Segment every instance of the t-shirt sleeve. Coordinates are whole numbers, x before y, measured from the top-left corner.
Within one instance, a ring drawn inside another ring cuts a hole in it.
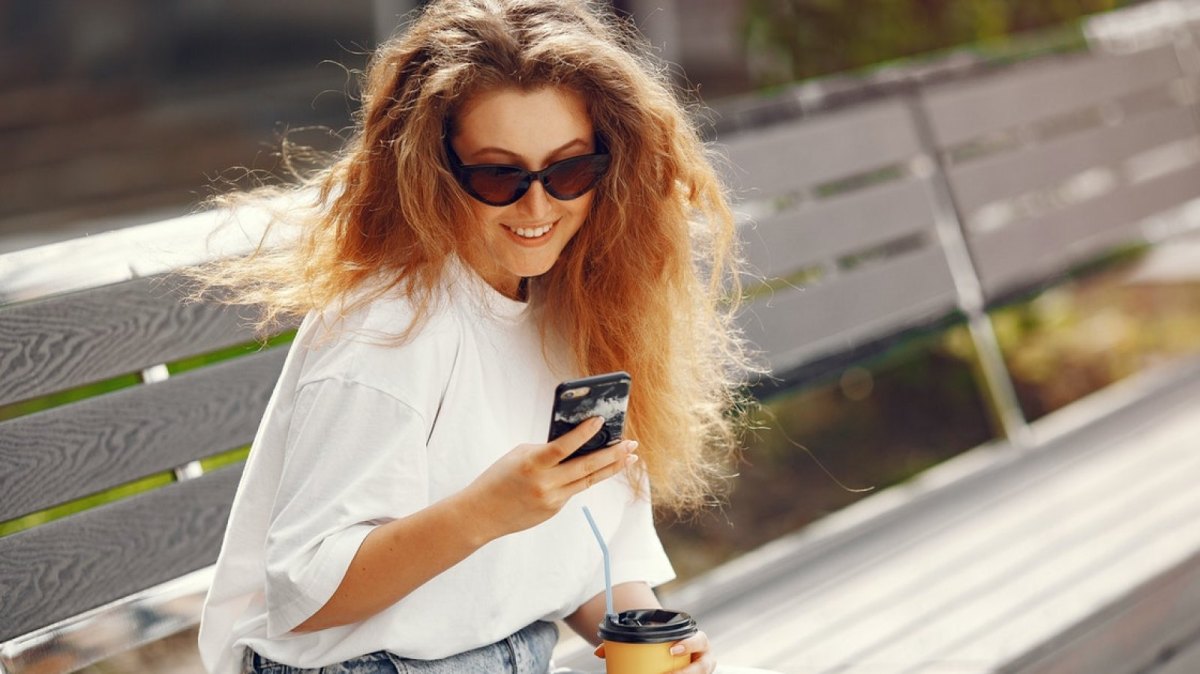
[[[631,496],[617,530],[607,542],[612,562],[612,581],[614,585],[627,582],[642,581],[653,587],[675,579],[675,573],[655,529],[651,504],[648,498]],[[649,494],[649,486],[643,485],[642,494]],[[603,587],[604,581],[602,576],[599,580],[599,586]]]
[[[268,639],[282,636],[313,615],[332,597],[365,537],[378,525],[410,514],[428,505],[427,424],[413,408],[374,387],[338,379],[324,379],[305,384],[297,391],[278,491],[274,499],[266,544],[266,599],[268,610]]]

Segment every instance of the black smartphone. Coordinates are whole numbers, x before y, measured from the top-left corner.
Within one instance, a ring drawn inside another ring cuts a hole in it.
[[[601,429],[565,460],[569,460],[615,443],[621,440],[623,434],[631,382],[630,374],[621,371],[562,382],[556,389],[548,437],[548,441],[552,441],[569,431],[583,421],[594,416],[601,416],[605,420]]]

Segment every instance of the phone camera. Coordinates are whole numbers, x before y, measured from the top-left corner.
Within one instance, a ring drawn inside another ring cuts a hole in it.
[[[573,388],[563,391],[560,397],[564,400],[572,400],[578,398],[585,397],[591,389],[588,387],[576,387],[578,388]]]

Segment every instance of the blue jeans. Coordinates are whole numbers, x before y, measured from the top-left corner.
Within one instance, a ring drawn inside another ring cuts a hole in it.
[[[378,651],[318,669],[304,669],[275,662],[247,648],[242,674],[461,674],[481,672],[501,672],[515,674],[548,674],[551,655],[558,638],[558,629],[553,623],[535,622],[501,641],[440,660],[417,660],[402,658],[386,651]]]

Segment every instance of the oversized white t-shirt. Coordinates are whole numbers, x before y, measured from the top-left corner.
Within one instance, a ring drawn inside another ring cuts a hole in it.
[[[507,299],[459,264],[452,266],[445,285],[446,303],[408,342],[399,347],[386,343],[410,322],[411,306],[397,291],[334,324],[328,315],[311,314],[302,323],[253,444],[235,500],[202,618],[199,645],[206,668],[215,674],[239,671],[244,646],[281,663],[302,667],[319,667],[383,649],[408,658],[437,659],[496,642],[536,620],[562,619],[604,588],[601,552],[581,510],[588,505],[610,547],[614,583],[644,581],[656,586],[674,575],[655,532],[648,501],[636,498],[624,476],[607,480],[574,497],[556,516],[536,527],[494,540],[385,610],[360,623],[308,633],[291,632],[331,598],[363,539],[374,526],[412,513],[462,489],[501,456],[522,443],[546,441],[555,385],[580,373],[547,363],[529,305]]]

